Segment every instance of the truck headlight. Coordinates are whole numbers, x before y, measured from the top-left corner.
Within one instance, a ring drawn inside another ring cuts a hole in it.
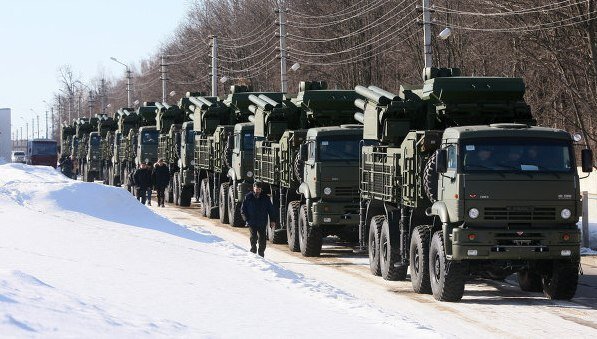
[[[330,195],[332,193],[332,189],[329,187],[325,187],[323,191],[325,195]]]
[[[475,208],[471,208],[468,213],[469,217],[473,219],[475,219],[479,217],[479,210]]]
[[[571,216],[571,212],[570,210],[565,208],[566,209],[562,209],[561,213],[561,217],[564,219],[569,219]]]
[[[253,172],[251,171],[247,171],[246,175],[248,176],[246,177],[250,177],[249,178],[253,176]]]

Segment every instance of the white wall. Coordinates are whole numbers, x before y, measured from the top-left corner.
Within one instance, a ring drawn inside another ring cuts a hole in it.
[[[10,162],[11,158],[10,157],[12,151],[11,134],[11,108],[0,108],[0,163],[3,159],[6,162]]]

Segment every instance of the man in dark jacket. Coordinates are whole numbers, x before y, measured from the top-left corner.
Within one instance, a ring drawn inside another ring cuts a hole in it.
[[[134,174],[134,182],[137,189],[136,193],[137,199],[141,201],[144,205],[146,202],[146,197],[147,197],[146,193],[148,188],[151,187],[151,173],[147,167],[145,163],[142,163],[139,169],[136,170]]]
[[[165,199],[165,190],[168,185],[170,180],[169,169],[167,165],[165,164],[164,159],[159,159],[153,170],[152,177],[152,181],[157,194],[158,203],[158,207],[164,207]]]
[[[73,178],[73,163],[72,158],[74,157],[71,155],[70,157],[66,157],[66,156],[61,160],[60,165],[61,173],[67,177],[69,178]]]
[[[275,212],[269,197],[265,194],[262,193],[262,188],[261,184],[256,182],[253,186],[253,191],[248,193],[245,197],[241,209],[242,216],[250,230],[251,236],[250,235],[251,252],[256,254],[257,250],[256,245],[259,239],[259,247],[258,254],[263,257],[266,245],[266,229],[269,215],[272,229],[275,225]]]

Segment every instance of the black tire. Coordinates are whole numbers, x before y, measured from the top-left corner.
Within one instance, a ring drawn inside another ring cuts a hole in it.
[[[407,265],[403,265],[400,255],[398,230],[391,228],[388,221],[384,217],[380,237],[380,266],[383,279],[391,281],[402,281],[406,279],[408,267]]]
[[[322,235],[320,227],[313,227],[309,225],[307,217],[307,205],[301,205],[299,212],[299,221],[298,225],[299,235],[299,242],[301,254],[306,257],[310,257],[319,256],[321,252],[322,246]]]
[[[294,160],[293,165],[293,171],[295,178],[299,183],[302,182],[304,174],[304,165],[303,161],[300,160],[300,153],[297,153]]]
[[[373,275],[379,276],[381,275],[380,256],[380,235],[383,222],[385,220],[385,216],[379,215],[378,216],[374,216],[371,220],[369,228],[368,247],[369,261],[370,265],[370,269]]]
[[[542,275],[543,291],[545,296],[553,300],[569,300],[573,298],[577,290],[579,271],[579,261],[559,260],[554,260],[548,272]]]
[[[410,276],[413,289],[416,293],[425,294],[431,294],[431,289],[429,271],[429,249],[430,227],[425,225],[426,226],[417,226],[413,232],[410,244]]]
[[[517,274],[519,286],[522,291],[529,292],[542,292],[543,290],[542,281],[541,276],[537,273],[532,271],[526,270],[520,270]]]
[[[437,157],[435,151],[429,158],[425,166],[423,174],[423,184],[426,195],[428,199],[432,202],[436,202],[438,199],[438,179],[439,177],[436,171],[436,167]]]
[[[429,265],[431,288],[435,300],[452,302],[459,301],[462,297],[464,293],[464,288],[468,273],[468,265],[463,262],[450,261],[446,257],[444,248],[443,231],[436,231],[432,238],[429,254]]]
[[[166,198],[166,202],[170,203],[174,203],[174,178],[177,174],[178,173],[174,173],[170,178],[168,188],[167,186]]]
[[[300,251],[300,246],[298,232],[298,221],[299,217],[300,201],[291,201],[288,206],[286,217],[286,225],[288,246],[290,251],[295,252]]]
[[[229,186],[228,197],[228,207],[229,221],[231,226],[236,227],[243,227],[245,224],[241,214],[241,204],[235,201],[234,196],[234,186]]]
[[[207,193],[208,187],[208,179],[203,179],[201,180],[200,193],[200,202],[201,200],[200,207],[200,212],[201,216],[206,217],[207,213],[208,207],[206,206],[208,198],[207,197],[208,191]]]
[[[225,182],[227,183],[223,183],[220,185],[219,196],[219,200],[218,204],[219,210],[219,218],[220,222],[224,224],[228,224],[229,220],[229,217],[227,209],[228,199],[228,195],[229,183]]]
[[[188,186],[181,186],[180,188],[180,192],[179,205],[183,207],[189,207],[191,204],[191,202],[193,194],[193,188]]]
[[[179,177],[175,175],[173,178],[173,200],[175,205],[179,206],[180,204],[180,198],[181,194],[180,185],[178,178]]]
[[[203,180],[206,180],[206,188],[204,192],[207,195],[204,195],[205,208],[205,216],[210,219],[214,219],[218,218],[218,213],[217,206],[214,206],[214,202],[212,199],[212,191],[210,183],[207,178]]]

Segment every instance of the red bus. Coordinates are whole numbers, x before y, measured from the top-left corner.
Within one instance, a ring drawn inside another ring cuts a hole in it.
[[[55,140],[45,139],[35,139],[27,142],[26,163],[29,165],[38,165],[51,166],[55,168],[57,167],[57,161],[58,157],[57,152],[57,143]]]

